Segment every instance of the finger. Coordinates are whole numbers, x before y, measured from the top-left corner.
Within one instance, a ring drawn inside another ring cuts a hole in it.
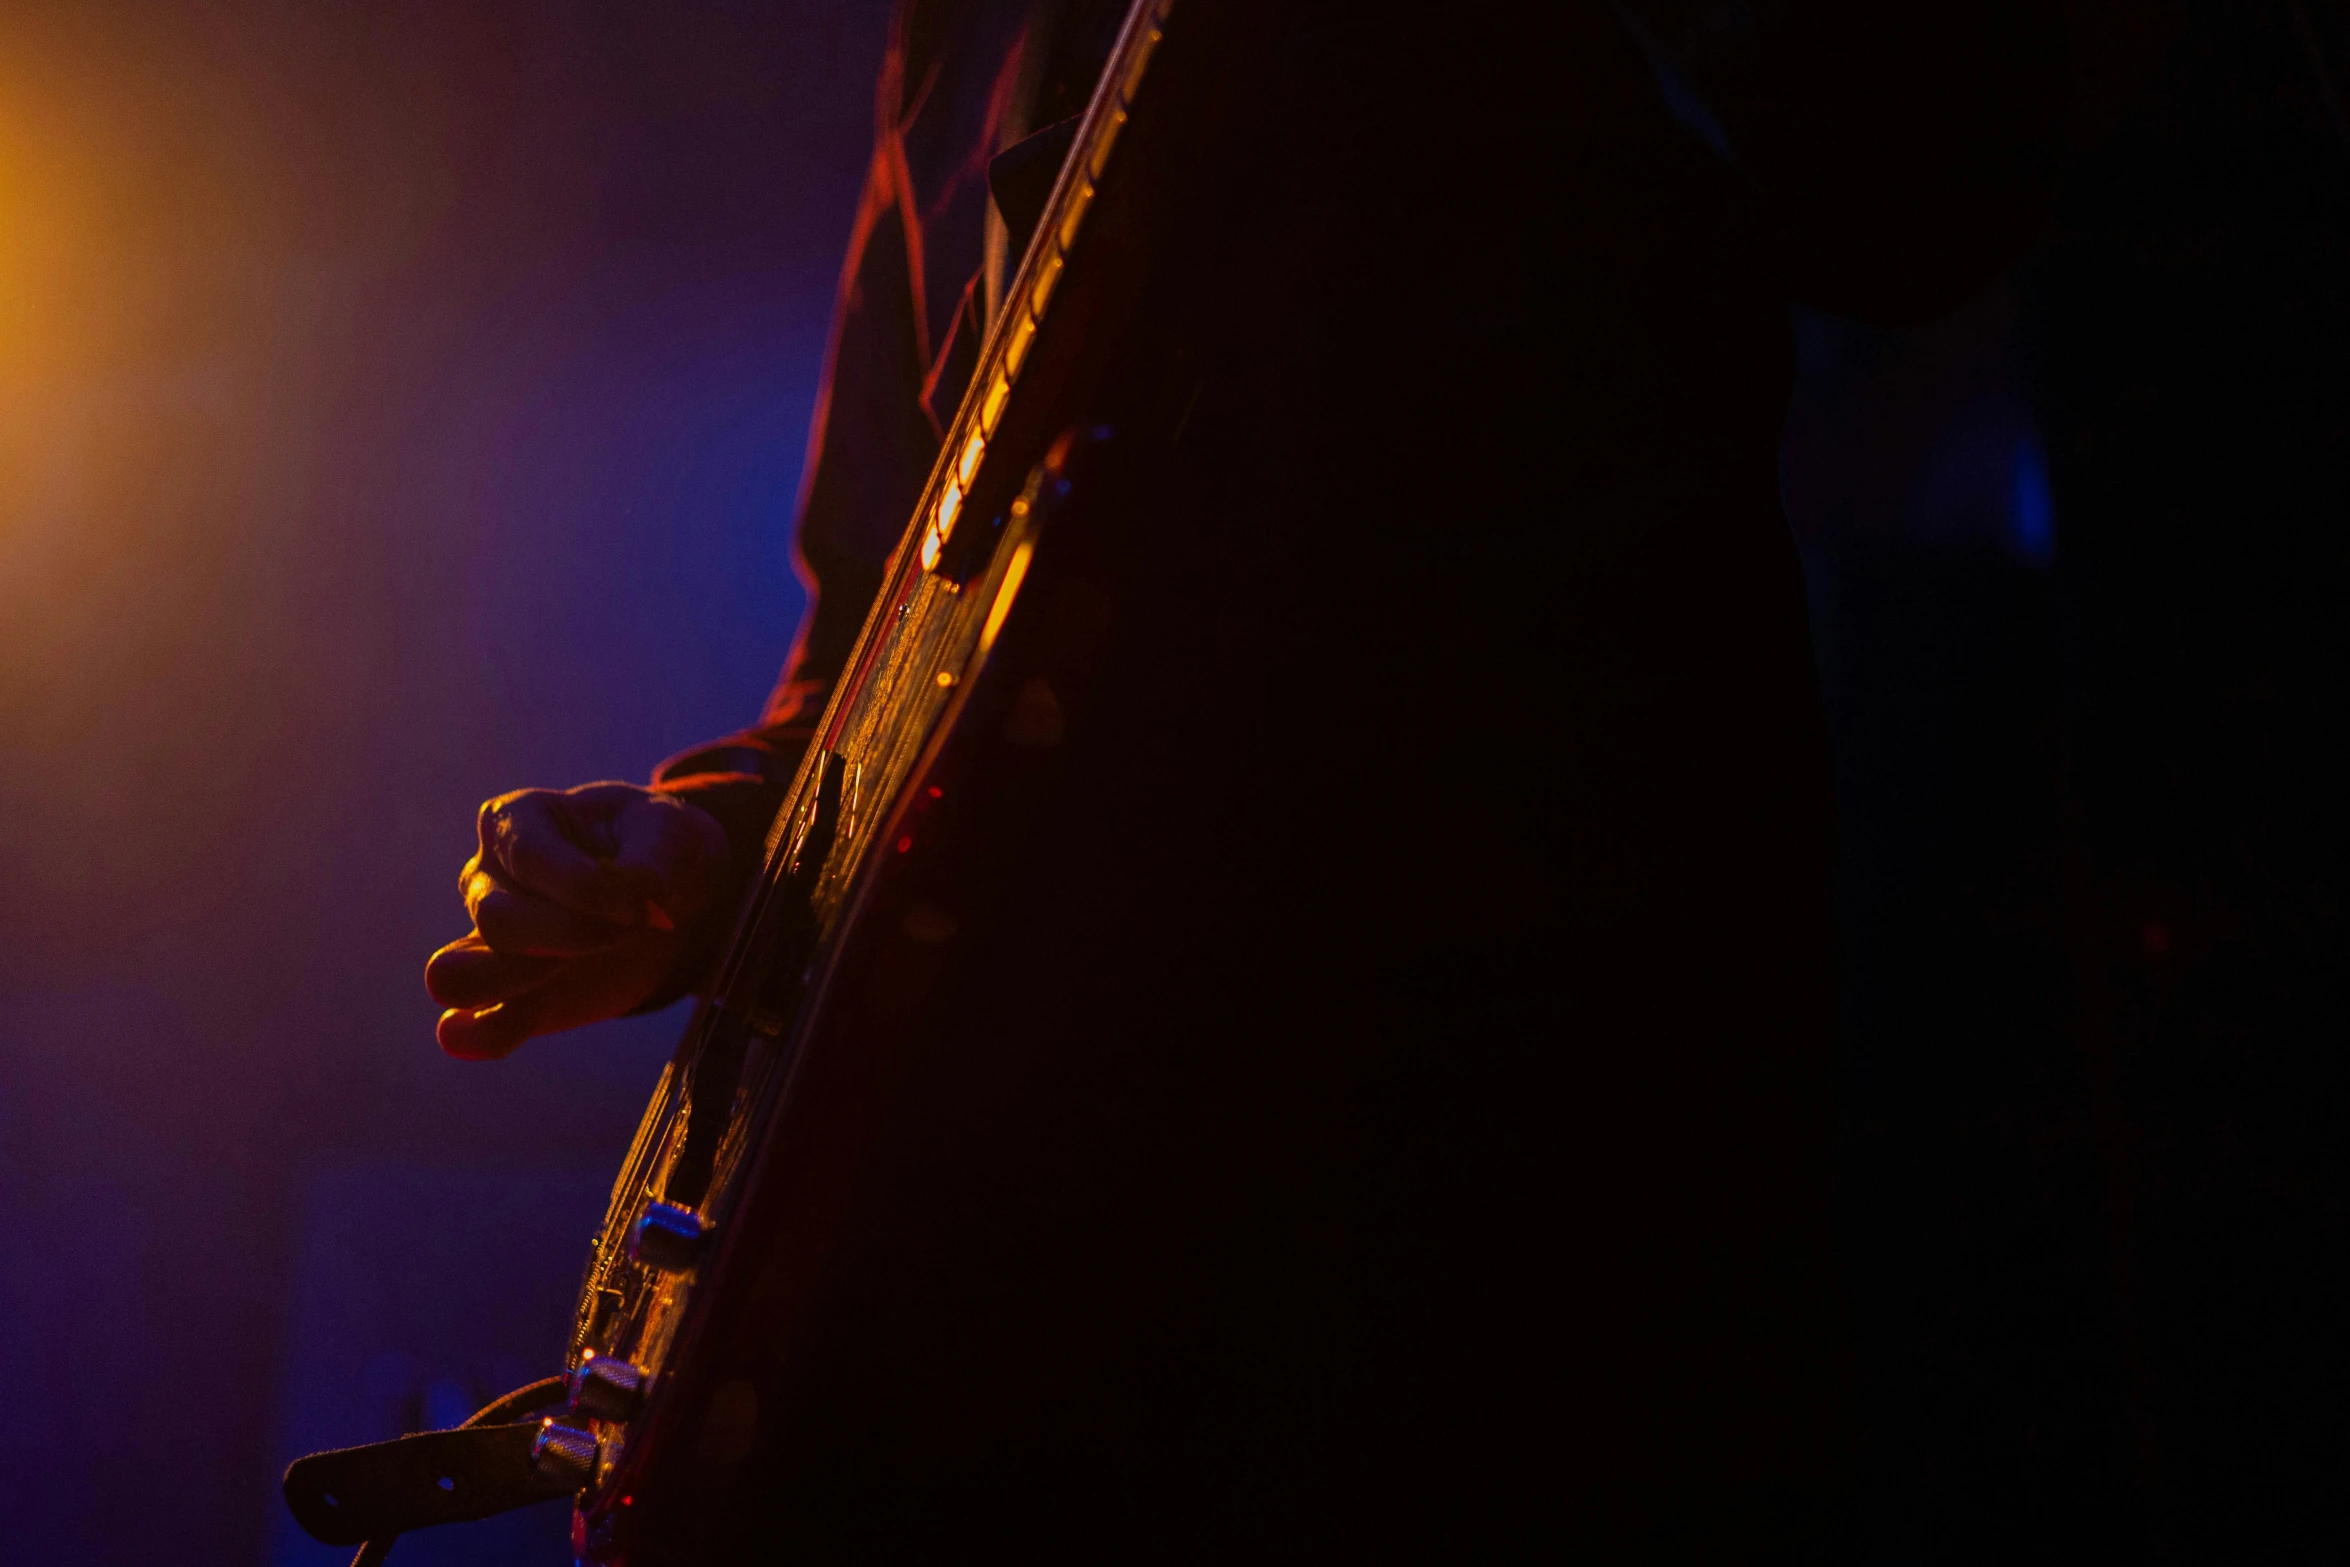
[[[541,983],[510,1000],[478,1008],[453,1007],[443,1014],[435,1031],[444,1052],[463,1059],[487,1060],[505,1056],[534,1036],[568,1030],[621,1015],[653,995],[676,961],[679,940],[658,930],[632,933],[607,953],[562,965]]]
[[[731,851],[722,825],[706,812],[667,796],[645,793],[625,805],[614,823],[617,841],[612,870],[627,878],[651,907],[644,921],[659,927],[664,916],[671,925],[685,923],[712,905],[726,883]]]
[[[428,993],[444,1007],[476,1009],[511,999],[540,984],[561,966],[563,958],[509,954],[495,951],[476,933],[439,949],[428,961],[425,980]]]
[[[484,868],[467,879],[465,904],[481,940],[497,952],[517,956],[569,957],[608,948],[624,933],[614,923],[598,916],[570,909],[510,885]]]
[[[596,785],[575,793],[528,789],[486,801],[479,816],[480,859],[508,883],[564,907],[623,925],[641,924],[645,895],[609,865],[613,818],[628,796],[626,786]]]

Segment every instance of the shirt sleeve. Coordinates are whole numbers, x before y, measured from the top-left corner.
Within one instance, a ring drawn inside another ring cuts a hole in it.
[[[938,438],[921,400],[927,366],[917,302],[919,259],[908,246],[919,230],[898,135],[908,97],[903,13],[878,88],[877,137],[842,273],[797,510],[793,562],[808,590],[808,605],[781,677],[754,726],[670,757],[654,771],[651,786],[718,819],[730,844],[736,877],[718,908],[734,910],[762,860],[765,837],[801,760],[935,456]],[[658,1010],[696,987],[706,975],[729,921],[710,918],[661,991],[636,1011]]]

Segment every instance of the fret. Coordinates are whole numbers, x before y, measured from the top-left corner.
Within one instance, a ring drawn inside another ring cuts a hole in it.
[[[1133,10],[1088,110],[1018,273],[1005,292],[1006,302],[990,332],[976,372],[942,450],[942,467],[934,472],[915,515],[919,531],[915,553],[923,572],[936,572],[1009,397],[1015,389],[1037,334],[1042,330],[1058,283],[1080,240],[1098,185],[1111,168],[1111,153],[1141,88],[1175,0],[1145,0]]]

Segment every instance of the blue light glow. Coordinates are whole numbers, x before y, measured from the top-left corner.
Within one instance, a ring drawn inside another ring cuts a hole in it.
[[[2044,457],[2035,437],[2028,432],[2019,437],[2015,450],[2013,477],[2012,544],[2018,555],[2035,566],[2045,566],[2052,561],[2056,543],[2054,508]]]

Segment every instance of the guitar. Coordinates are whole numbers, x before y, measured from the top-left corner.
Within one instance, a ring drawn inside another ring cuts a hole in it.
[[[574,1544],[585,1561],[690,1560],[708,1476],[742,1460],[773,1411],[762,1407],[758,1358],[791,1339],[826,1268],[862,1150],[914,1043],[952,1003],[963,958],[997,913],[1007,878],[1051,793],[1063,740],[1083,719],[1116,604],[1118,503],[1186,412],[1182,351],[1150,326],[1149,300],[1198,211],[1198,145],[1217,134],[1243,19],[1219,0],[1134,0],[873,607],[775,822],[733,938],[646,1110],[594,1242],[577,1310],[567,1376],[510,1394],[464,1429],[302,1459],[286,1476],[288,1503],[310,1533],[379,1561],[397,1530],[474,1517],[551,1496],[575,1495]]]

